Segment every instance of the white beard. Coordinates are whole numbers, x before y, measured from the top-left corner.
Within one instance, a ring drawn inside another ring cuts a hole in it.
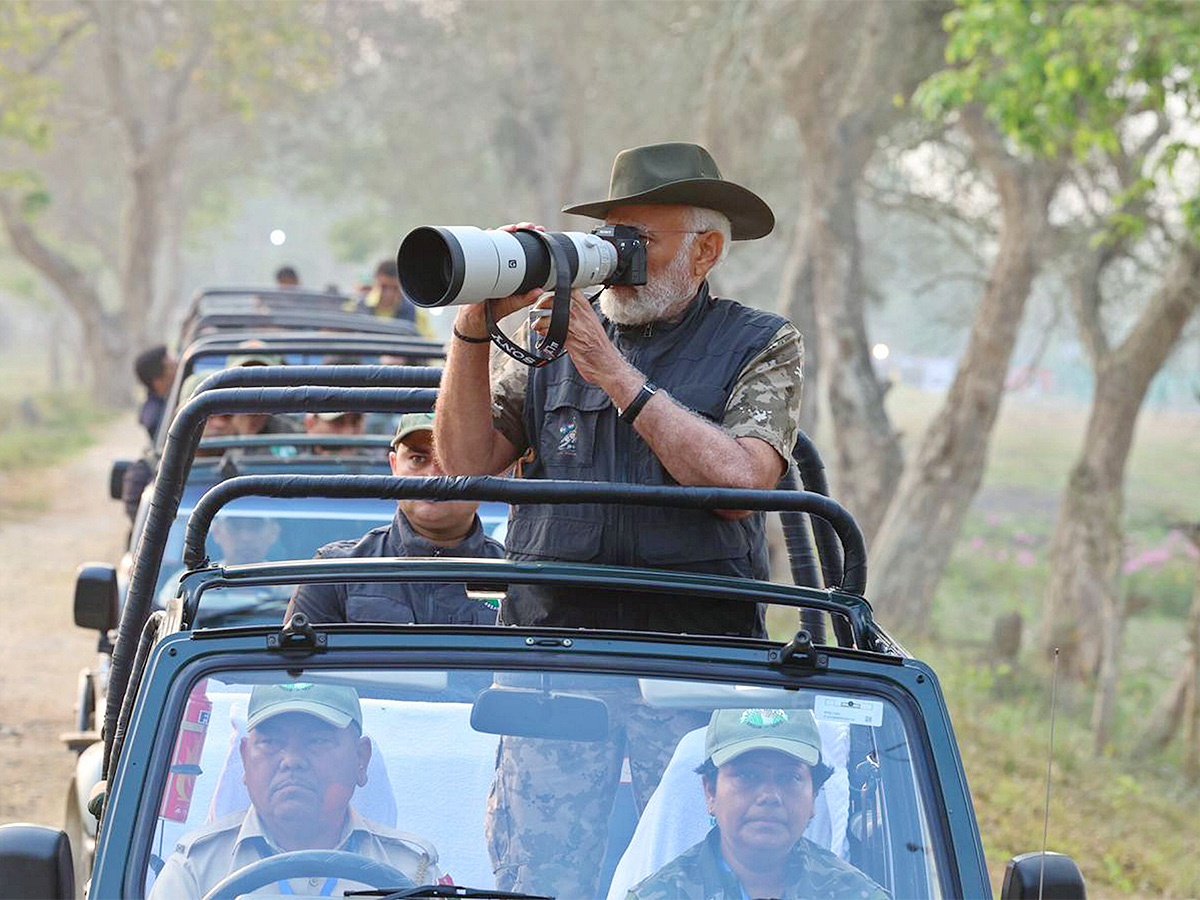
[[[666,319],[670,309],[686,299],[690,301],[693,292],[689,290],[690,277],[687,269],[689,244],[685,243],[659,278],[644,285],[611,287],[604,289],[599,298],[600,309],[607,319],[618,325],[641,325]]]

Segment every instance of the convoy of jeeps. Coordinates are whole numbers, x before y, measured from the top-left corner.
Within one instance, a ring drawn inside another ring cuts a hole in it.
[[[535,481],[501,477],[401,478],[390,475],[385,455],[397,415],[433,408],[444,350],[405,324],[342,311],[342,297],[252,288],[220,288],[201,293],[190,307],[177,343],[180,363],[159,437],[140,462],[152,475],[140,497],[124,559],[81,566],[74,601],[76,624],[98,632],[97,660],[80,674],[76,723],[64,739],[79,758],[66,798],[65,830],[26,824],[0,826],[0,897],[233,899],[240,896],[512,897],[492,863],[498,844],[518,840],[508,809],[522,790],[556,813],[557,833],[542,835],[530,848],[576,876],[586,896],[623,900],[709,833],[714,807],[702,774],[715,737],[708,723],[729,720],[756,740],[808,740],[824,772],[803,833],[827,862],[896,898],[992,896],[983,847],[945,702],[932,669],[909,656],[874,619],[866,594],[867,559],[857,523],[827,494],[818,455],[802,435],[789,476],[773,491]],[[477,499],[485,529],[502,540],[508,504],[584,502],[777,511],[783,523],[793,584],[572,562],[449,558],[313,559],[318,547],[388,522],[400,498]],[[499,599],[513,583],[567,587],[588,603],[607,604],[625,590],[762,605],[791,626],[781,640],[558,628],[371,624],[316,625],[284,611],[298,584],[378,583],[461,583],[470,596]],[[587,805],[571,775],[595,769],[595,754],[631,703],[651,720],[695,722],[668,752],[669,764],[647,800],[636,801],[637,760],[624,759],[611,773],[610,810]],[[280,850],[254,830],[269,805],[308,801],[316,816],[358,825],[334,848]],[[1084,897],[1083,877],[1068,856],[1033,852],[1009,862],[1002,897]],[[267,721],[276,723],[270,742],[315,741],[321,765],[263,780],[261,754]],[[499,779],[498,758],[506,743],[554,763],[557,779]],[[304,413],[363,413],[367,433],[351,436],[307,435],[295,423]],[[269,416],[282,426],[260,434],[203,436],[213,416]],[[270,524],[253,560],[220,543],[230,524]],[[349,778],[338,777],[333,726],[354,731]],[[576,830],[599,828],[607,837],[602,857],[574,852]],[[217,878],[204,866],[229,851],[238,864]],[[117,462],[110,489],[119,499],[129,462]],[[260,364],[236,365],[251,353]]]

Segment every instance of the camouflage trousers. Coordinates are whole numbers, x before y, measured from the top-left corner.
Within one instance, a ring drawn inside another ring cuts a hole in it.
[[[636,691],[595,692],[609,707],[608,739],[597,743],[502,737],[496,771],[487,802],[486,833],[498,890],[550,895],[563,900],[594,899],[607,846],[609,821],[624,759],[628,755],[635,806],[639,817],[682,736],[708,723],[709,715],[702,711],[657,709],[644,705]]]

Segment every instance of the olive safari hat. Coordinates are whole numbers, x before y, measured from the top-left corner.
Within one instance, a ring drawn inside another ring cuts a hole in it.
[[[362,725],[362,714],[358,694],[354,688],[340,685],[318,684],[307,682],[291,682],[279,684],[257,685],[252,689],[247,709],[247,728],[252,729],[271,718],[284,713],[297,712],[314,716],[337,728],[344,728],[352,722]]]
[[[750,240],[764,237],[772,231],[776,219],[767,203],[750,190],[723,178],[714,159],[704,147],[694,143],[670,142],[637,147],[620,151],[613,164],[608,199],[565,207],[561,212],[603,219],[614,207],[632,204],[681,204],[717,210],[730,218],[732,240]]]
[[[712,714],[706,735],[705,754],[717,767],[751,750],[768,749],[784,753],[814,767],[820,760],[820,736],[812,713],[807,710],[763,709],[718,709]]]

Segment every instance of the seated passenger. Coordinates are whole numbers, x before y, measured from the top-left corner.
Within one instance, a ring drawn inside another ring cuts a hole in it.
[[[221,514],[213,520],[209,533],[219,552],[210,557],[209,564],[219,566],[229,566],[261,563],[270,559],[270,551],[280,536],[280,526],[277,520],[265,517]],[[188,570],[186,566],[181,566],[165,581],[159,592],[159,606],[163,607],[178,594],[180,580]],[[220,593],[224,597],[238,596],[244,601],[252,597],[266,597],[276,595],[278,590],[255,588],[234,588]]]
[[[362,412],[335,412],[306,413],[304,419],[305,434],[311,435],[350,436],[364,434],[366,422]],[[329,452],[329,448],[322,446],[314,446],[312,451],[319,454]]]
[[[247,734],[239,745],[251,807],[218,820],[182,838],[160,872],[149,895],[152,900],[199,899],[226,876],[253,863],[287,851],[326,849],[345,851],[393,866],[418,885],[438,883],[437,852],[428,841],[362,819],[349,803],[356,789],[366,785],[371,752],[369,739],[362,735],[362,714],[356,690],[343,686],[298,683],[256,686],[251,692],[247,713]],[[278,882],[278,894],[340,896],[345,888],[305,877]]]
[[[495,624],[497,609],[487,603],[469,598],[462,583],[379,582],[375,583],[309,583],[298,585],[286,615],[301,611],[313,622],[381,622],[427,624]],[[504,552],[502,545],[485,534],[476,512],[479,503],[463,501],[400,500],[392,524],[373,529],[358,540],[336,541],[318,550],[317,558],[413,556],[439,556],[501,558]],[[402,416],[388,456],[393,474],[399,476],[437,476],[445,474],[433,453],[433,413],[412,413]]]
[[[809,711],[721,709],[714,712],[706,733],[706,760],[699,768],[707,807],[714,824],[705,839],[638,884],[628,893],[629,900],[741,900],[745,897],[820,900],[843,898],[886,899],[887,892],[857,869],[802,836],[813,813],[815,797],[832,771],[821,762],[820,735]]]

